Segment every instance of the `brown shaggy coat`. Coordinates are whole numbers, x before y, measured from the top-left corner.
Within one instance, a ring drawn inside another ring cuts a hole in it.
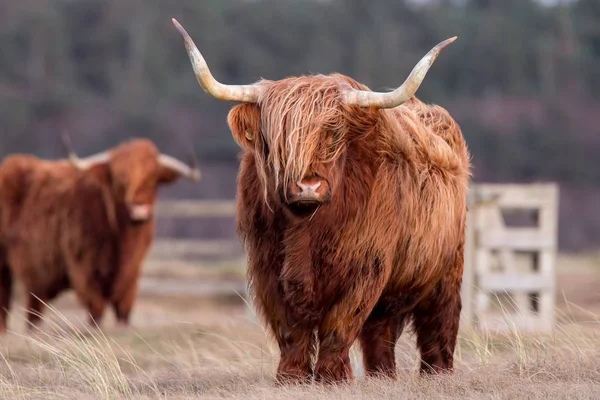
[[[152,242],[155,224],[152,216],[144,221],[133,221],[130,214],[131,206],[137,204],[154,205],[159,185],[175,181],[180,175],[177,171],[164,167],[157,162],[158,151],[153,143],[147,140],[137,139],[125,143],[111,150],[109,162],[96,165],[87,171],[78,171],[68,160],[48,161],[29,155],[6,156],[0,168],[0,332],[6,331],[13,279],[21,280],[28,296],[27,303],[29,327],[39,322],[44,302],[48,302],[67,289],[72,288],[89,312],[92,322],[99,324],[106,304],[113,306],[118,322],[126,325],[135,300],[141,264]]]
[[[461,306],[460,290],[462,281],[467,189],[470,175],[469,154],[459,126],[443,108],[424,104],[414,97],[402,105],[391,109],[362,108],[345,104],[339,95],[342,88],[369,89],[343,75],[331,74],[260,82],[264,89],[258,103],[237,105],[230,111],[228,122],[235,139],[243,149],[238,180],[237,230],[247,250],[249,283],[258,309],[279,344],[281,358],[277,373],[280,380],[305,381],[314,375],[317,381],[341,381],[353,378],[349,357],[350,348],[357,338],[362,346],[366,374],[396,377],[395,344],[408,321],[413,323],[422,360],[421,372],[452,370]],[[293,215],[286,206],[287,185],[311,174],[322,176],[331,189],[331,197],[309,215]],[[319,344],[315,366],[311,360]]]

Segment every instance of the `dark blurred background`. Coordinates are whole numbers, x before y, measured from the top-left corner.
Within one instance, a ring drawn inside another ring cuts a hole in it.
[[[162,151],[183,159],[192,144],[203,168],[203,180],[197,185],[182,181],[161,191],[161,197],[232,199],[235,194],[238,150],[229,133],[225,117],[233,103],[221,102],[205,94],[197,84],[180,36],[170,21],[175,16],[189,32],[207,60],[215,77],[225,83],[250,83],[262,77],[272,80],[307,73],[342,72],[377,90],[398,87],[418,60],[435,44],[455,34],[460,38],[440,55],[417,94],[422,101],[438,103],[450,111],[462,127],[473,155],[475,182],[518,182],[557,181],[560,185],[560,248],[568,251],[596,249],[600,235],[600,1],[459,0],[253,0],[1,0],[0,5],[0,155],[23,151],[47,158],[64,157],[58,135],[67,129],[80,156],[101,151],[131,137],[147,137],[155,141]],[[160,228],[180,235],[234,233],[232,221],[201,229],[186,221]]]

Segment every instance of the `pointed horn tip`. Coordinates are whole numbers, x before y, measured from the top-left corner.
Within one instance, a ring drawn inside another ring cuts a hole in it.
[[[179,22],[174,18],[172,18],[172,22],[181,35],[185,38],[189,37],[189,35],[187,32]]]
[[[442,48],[452,43],[457,40],[457,36],[456,36],[449,38],[445,40],[439,44],[437,45],[441,48]]]
[[[70,136],[66,131],[61,134],[62,142],[64,147],[67,152],[67,156],[70,161],[74,164],[76,164],[79,160],[78,156],[74,150],[71,141]]]
[[[430,50],[428,54],[432,56],[429,62],[433,62],[438,57],[442,50],[457,39],[457,35],[453,37],[449,38],[439,43]]]
[[[200,169],[196,168],[194,168],[191,173],[190,178],[193,180],[191,181],[198,182],[201,178],[201,173]]]
[[[200,180],[201,176],[201,172],[198,166],[198,163],[197,158],[193,150],[189,156],[191,168],[190,178],[194,181],[196,182]]]
[[[67,131],[63,131],[61,134],[61,139],[64,146],[69,149],[71,145],[71,143],[70,136]]]

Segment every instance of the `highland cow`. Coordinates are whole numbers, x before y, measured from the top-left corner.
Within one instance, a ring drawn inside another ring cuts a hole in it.
[[[79,300],[88,310],[91,323],[99,326],[106,304],[112,304],[119,325],[127,326],[136,295],[141,265],[152,242],[155,225],[153,210],[159,185],[174,182],[180,175],[198,181],[200,174],[196,166],[192,168],[169,156],[160,153],[152,142],[144,139],[134,139],[110,150],[81,160],[71,151],[70,160],[43,160],[31,155],[12,155],[5,158],[0,168],[0,332],[6,332],[8,310],[10,305],[13,279],[22,282],[27,296],[28,321],[30,329],[39,323],[44,304],[69,288],[73,288]]]
[[[242,150],[237,193],[237,229],[247,253],[249,286],[258,311],[279,345],[280,359],[276,378],[281,382],[340,382],[354,379],[348,353],[357,338],[361,344],[366,375],[396,378],[395,345],[406,324],[412,321],[421,354],[421,373],[451,372],[460,314],[467,190],[470,177],[470,156],[460,128],[447,111],[438,106],[425,104],[413,96],[434,61],[454,37],[435,46],[415,67],[401,87],[389,93],[374,93],[365,86],[341,74],[292,77],[276,81],[262,80],[252,85],[236,86],[216,82],[199,50],[179,22],[172,20],[182,36],[199,85],[216,99],[244,102],[230,109],[228,124]]]

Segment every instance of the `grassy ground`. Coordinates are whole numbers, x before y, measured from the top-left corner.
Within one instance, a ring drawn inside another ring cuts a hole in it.
[[[312,385],[300,387],[277,387],[273,377],[278,359],[277,349],[253,317],[252,310],[237,297],[161,296],[146,290],[140,294],[133,319],[134,328],[129,331],[118,330],[108,313],[104,332],[90,332],[85,323],[85,314],[70,293],[59,298],[47,312],[43,330],[33,335],[25,335],[21,303],[16,304],[10,322],[11,333],[0,339],[0,398],[11,399],[84,399],[88,398],[185,399],[190,398],[277,399],[392,398],[425,399],[437,398],[484,399],[530,398],[587,399],[600,398],[600,265],[596,256],[560,256],[557,302],[560,322],[554,333],[548,335],[519,333],[495,334],[462,329],[456,353],[456,373],[449,377],[419,378],[416,373],[418,358],[412,335],[406,334],[401,337],[397,352],[399,379],[393,382],[363,378],[359,348],[353,349],[352,360],[357,379],[353,384],[330,387]],[[213,274],[185,279],[219,279]],[[226,278],[232,280],[236,276],[229,271]]]

